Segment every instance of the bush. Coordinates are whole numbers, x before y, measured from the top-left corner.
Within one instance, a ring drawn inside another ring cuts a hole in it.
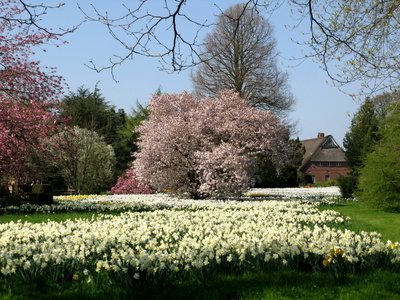
[[[317,182],[313,183],[312,186],[317,187],[323,187],[338,186],[339,184],[337,180],[327,180],[329,181]]]
[[[146,185],[139,181],[133,169],[128,169],[123,175],[119,177],[115,186],[110,189],[109,193],[114,194],[151,194],[154,192],[146,186]]]
[[[342,176],[338,178],[339,187],[343,198],[354,198],[354,195],[356,191],[357,187],[358,180],[357,177],[353,176]]]
[[[31,192],[37,194],[52,194],[52,186],[48,184],[37,184],[32,186]]]
[[[19,206],[25,203],[36,204],[42,205],[45,204],[53,204],[53,198],[52,189],[51,185],[41,184],[39,185],[14,185],[13,188],[14,193],[10,193],[7,187],[3,185],[0,186],[0,207],[15,206]]]
[[[53,195],[48,193],[27,193],[25,196],[26,201],[31,204],[46,205],[44,204],[49,205],[53,204]]]

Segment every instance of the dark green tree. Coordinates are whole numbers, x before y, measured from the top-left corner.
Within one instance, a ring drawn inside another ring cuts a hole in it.
[[[92,92],[89,88],[82,87],[78,88],[76,92],[72,92],[62,100],[64,105],[61,111],[61,117],[70,117],[71,126],[76,126],[97,132],[101,136],[105,138],[106,143],[112,144],[116,138],[116,132],[125,125],[125,113],[123,109],[119,109],[116,113],[115,106],[109,104],[96,86]]]
[[[137,101],[136,104],[136,108],[132,108],[131,114],[125,116],[125,125],[122,129],[118,131],[118,134],[121,138],[121,145],[125,150],[131,154],[125,162],[127,166],[132,160],[132,155],[138,150],[137,141],[138,143],[139,133],[135,132],[135,128],[140,125],[142,121],[147,120],[150,112],[146,107],[142,105]]]
[[[299,173],[299,169],[301,165],[305,151],[305,149],[298,138],[289,141],[292,151],[289,161],[286,163],[280,171],[277,177],[277,187],[298,187],[300,182]]]
[[[371,152],[375,145],[380,140],[380,129],[382,125],[382,121],[386,118],[390,105],[400,99],[400,92],[393,92],[391,93],[384,93],[374,97],[375,98],[367,98],[352,119],[350,129],[345,135],[343,143],[345,150],[346,156],[353,171],[353,175],[357,175],[360,168],[362,168],[366,155]]]
[[[400,101],[396,101],[392,106],[388,113],[388,117],[383,121],[381,129],[381,140],[375,146],[372,152],[367,155],[363,166],[360,171],[358,196],[361,200],[372,204],[384,210],[389,210],[400,211],[400,125]]]
[[[256,160],[258,165],[257,180],[255,184],[255,188],[271,188],[276,187],[277,175],[277,171],[271,160],[268,156],[264,155],[257,155]]]
[[[116,110],[115,106],[110,104],[102,95],[96,85],[93,91],[82,86],[78,88],[76,92],[72,92],[62,100],[64,105],[60,113],[61,117],[69,118],[70,125],[94,131],[98,134],[103,137],[105,142],[114,148],[117,161],[116,166],[116,170],[117,176],[123,173],[127,167],[127,164],[131,156],[131,151],[124,146],[126,142],[119,133],[126,125],[126,114],[123,109]]]
[[[362,167],[364,161],[367,154],[371,152],[374,146],[379,139],[379,129],[381,120],[379,120],[373,99],[367,98],[353,117],[349,131],[345,135],[343,143],[345,150],[346,157],[352,169],[354,175],[358,174],[358,170]]]
[[[305,150],[300,141],[299,138],[289,140],[289,131],[287,137],[291,150],[288,160],[279,171],[275,167],[269,157],[265,155],[256,157],[258,168],[257,177],[258,179],[255,185],[256,188],[287,187],[295,187],[299,186],[300,179],[299,176],[299,168],[300,168]]]

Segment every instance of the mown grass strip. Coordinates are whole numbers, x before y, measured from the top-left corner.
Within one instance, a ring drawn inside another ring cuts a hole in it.
[[[338,202],[334,205],[321,207],[321,209],[331,209],[339,212],[346,216],[350,216],[352,223],[349,229],[357,231],[376,231],[382,234],[382,241],[386,242],[387,240],[391,240],[393,242],[400,241],[400,213],[391,213],[382,211],[371,206],[363,202]]]
[[[0,223],[7,223],[13,221],[14,223],[20,221],[23,223],[27,221],[31,223],[40,223],[49,221],[62,222],[67,220],[84,219],[90,219],[94,216],[98,216],[100,214],[93,212],[66,212],[64,213],[41,214],[39,213],[29,214],[25,215],[15,214],[0,215]],[[112,215],[119,215],[121,212],[104,212],[103,215],[109,214]]]
[[[30,285],[11,287],[12,293],[3,288],[0,294],[1,299],[15,300],[28,299],[94,299],[98,300],[103,299],[107,300],[116,299],[138,299],[142,300],[187,299],[209,300],[232,299],[254,300],[259,299],[279,300],[284,299],[339,299],[345,300],[362,299],[399,299],[400,293],[400,274],[384,270],[375,270],[364,273],[347,275],[345,282],[339,284],[332,281],[326,273],[308,273],[292,271],[258,272],[247,273],[240,275],[223,275],[208,283],[188,282],[180,282],[170,285],[158,286],[148,285],[123,288],[111,285],[104,285],[95,290],[85,289],[78,281],[49,286]]]

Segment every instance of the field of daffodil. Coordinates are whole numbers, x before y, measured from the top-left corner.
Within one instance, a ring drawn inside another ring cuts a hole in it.
[[[102,277],[117,283],[130,284],[149,281],[156,282],[188,278],[207,279],[220,272],[236,272],[274,268],[305,269],[322,271],[330,269],[341,272],[383,265],[398,267],[400,263],[400,246],[398,242],[381,241],[379,232],[353,232],[343,228],[351,220],[332,210],[319,211],[318,206],[340,196],[337,187],[322,188],[251,190],[241,199],[220,199],[197,201],[165,194],[146,195],[58,196],[54,205],[40,207],[32,205],[19,208],[11,207],[2,212],[37,213],[55,213],[59,211],[92,211],[98,213],[93,218],[70,220],[62,222],[49,221],[41,223],[18,222],[0,223],[0,279],[15,280],[31,282],[43,277],[54,282],[79,279],[93,285]],[[122,213],[114,215],[100,214],[113,209]]]

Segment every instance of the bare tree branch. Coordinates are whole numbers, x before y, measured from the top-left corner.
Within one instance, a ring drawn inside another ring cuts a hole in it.
[[[271,24],[254,9],[242,4],[238,4],[229,8],[218,17],[218,21],[212,32],[206,35],[200,58],[201,62],[190,76],[198,96],[216,96],[223,90],[227,89],[237,91],[241,97],[249,100],[252,106],[273,111],[282,117],[286,115],[293,105],[294,101],[287,84],[288,78],[287,74],[279,70],[277,66],[277,60],[276,41],[272,35],[273,31]]]
[[[49,29],[41,25],[42,18],[49,13],[49,11],[54,9],[58,9],[65,5],[65,3],[60,3],[56,5],[32,4],[30,4],[23,0],[17,0],[21,5],[22,10],[26,13],[26,18],[20,18],[16,19],[14,18],[10,18],[6,15],[0,15],[0,19],[9,22],[14,22],[27,27],[27,28],[34,27],[37,31],[42,32],[51,36],[62,36],[66,34],[71,33],[77,30],[80,25],[85,21],[75,25],[71,28],[65,29],[59,28],[58,32]]]
[[[351,1],[281,0],[264,1],[256,0],[245,0],[244,5],[258,12],[271,12],[288,3],[294,7],[294,11],[289,13],[293,16],[300,16],[299,21],[309,22],[309,38],[305,43],[312,50],[304,56],[316,58],[335,84],[340,87],[352,82],[362,81],[366,90],[376,91],[381,89],[396,88],[400,83],[400,53],[399,44],[400,16],[399,12],[400,2],[396,0],[355,0]],[[123,5],[124,12],[120,15],[114,16],[107,12],[101,11],[95,3],[89,8],[78,7],[84,14],[85,21],[96,22],[105,26],[110,34],[122,47],[122,51],[116,50],[106,66],[98,66],[93,60],[87,64],[95,71],[110,70],[114,78],[114,68],[137,55],[158,58],[160,62],[160,69],[168,71],[177,72],[193,67],[205,59],[200,55],[201,43],[198,39],[206,29],[215,25],[210,21],[189,13],[189,5],[196,0],[140,0],[131,5]],[[60,29],[57,33],[51,32],[40,25],[41,18],[51,10],[62,7],[62,3],[52,6],[42,4],[32,5],[23,0],[17,0],[26,12],[26,19],[15,20],[26,26],[33,26],[43,32],[60,35],[75,31],[79,24],[70,29]],[[214,6],[222,12],[218,5],[219,0],[215,0]]]

